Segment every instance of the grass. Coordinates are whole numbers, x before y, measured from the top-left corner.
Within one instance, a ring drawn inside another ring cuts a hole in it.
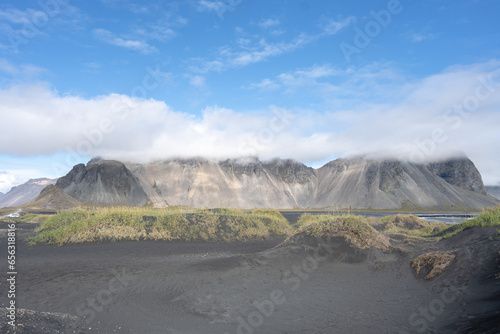
[[[425,269],[429,273],[423,278],[427,280],[433,278],[443,273],[444,271],[455,258],[454,254],[438,252],[431,252],[419,256],[411,261],[411,265],[416,271],[416,275],[419,275],[421,271]]]
[[[477,227],[500,227],[500,206],[485,210],[478,216],[456,225],[448,229],[448,231],[443,234],[442,238],[449,238],[464,230],[468,228]]]
[[[132,240],[162,240],[226,242],[254,240],[288,236],[292,233],[292,229],[288,222],[277,210],[257,210],[252,213],[245,213],[240,210],[223,208],[198,210],[181,208],[154,209],[148,208],[114,207],[116,208],[103,208],[96,210],[79,210],[65,211],[50,217],[37,230],[38,234],[28,239],[29,244],[58,244]]]
[[[305,214],[299,218],[297,223],[300,227],[296,230],[295,234],[284,242],[291,242],[298,239],[310,238],[319,239],[326,239],[334,237],[342,237],[350,244],[355,247],[364,249],[374,246],[381,248],[387,248],[389,244],[387,239],[377,231],[369,224],[367,219],[361,216],[347,215],[340,216],[326,215],[313,215]]]
[[[449,225],[442,223],[438,223],[428,222],[414,215],[408,215],[400,214],[398,215],[386,216],[380,219],[373,217],[365,218],[358,216],[344,215],[338,217],[355,217],[362,218],[363,222],[376,229],[383,234],[402,234],[415,237],[426,237],[440,232],[448,228]],[[305,214],[300,217],[295,225],[299,228],[311,224],[327,220],[339,216],[325,215],[321,215]]]
[[[4,208],[0,208],[0,216],[8,215],[8,214],[16,212],[16,208],[6,207]]]
[[[449,228],[449,225],[445,223],[429,222],[414,215],[410,215],[398,214],[399,215],[387,216],[380,219],[383,224],[385,234],[397,233],[415,237],[427,237],[441,232]]]
[[[29,213],[21,212],[20,217],[12,218],[11,219],[19,223],[24,222],[22,223],[33,222],[42,223],[46,221],[47,221],[50,216],[45,214]]]

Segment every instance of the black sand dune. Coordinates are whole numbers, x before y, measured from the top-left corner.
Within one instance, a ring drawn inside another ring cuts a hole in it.
[[[409,244],[394,242],[388,247],[378,243],[364,249],[354,247],[343,239],[321,240],[297,238],[282,245],[281,240],[233,244],[157,242],[128,242],[61,246],[44,246],[28,247],[21,238],[31,232],[26,225],[19,225],[25,228],[18,233],[18,259],[17,306],[24,309],[19,315],[17,333],[307,333],[500,333],[499,311],[500,307],[500,244],[494,228],[476,228],[463,231],[453,238],[436,243]],[[428,281],[423,278],[431,269],[424,266],[418,276],[410,264],[411,259],[428,252],[447,252],[455,256],[443,273]],[[1,333],[13,333],[2,314]],[[2,236],[0,256],[6,259],[6,243]],[[2,292],[0,302],[5,307],[6,293]],[[2,262],[2,273],[7,271]]]

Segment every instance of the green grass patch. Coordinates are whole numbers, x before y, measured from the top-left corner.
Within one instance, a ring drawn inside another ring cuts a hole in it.
[[[449,228],[447,232],[442,235],[442,238],[449,238],[464,230],[468,228],[475,227],[500,227],[500,206],[489,209],[484,210],[478,217],[473,218]]]
[[[393,233],[404,234],[409,236],[420,237],[426,237],[437,234],[449,228],[449,225],[444,223],[434,222],[429,222],[414,215],[409,215],[400,214],[396,215],[386,216],[379,220],[383,223],[384,229],[384,233],[390,234]]]
[[[20,215],[20,217],[12,218],[11,219],[17,222],[31,223],[34,222],[38,223],[42,223],[48,220],[50,216],[50,215],[32,213],[28,213],[22,212]]]
[[[369,224],[366,218],[361,216],[347,215],[340,216],[328,215],[311,215],[305,214],[299,218],[298,224],[301,226],[295,232],[287,241],[291,242],[300,240],[309,239],[323,240],[338,237],[344,238],[351,245],[358,248],[368,248],[373,246],[386,249],[389,245],[389,241]]]
[[[136,208],[125,207],[121,208],[104,208],[96,210],[77,210],[61,212],[51,217],[37,229],[38,234],[32,237],[27,241],[32,245],[41,243],[48,244],[57,244],[133,240],[162,240],[222,242],[241,241],[275,238],[287,236],[292,233],[292,228],[283,216],[279,217],[273,212],[262,212],[246,213],[240,210],[230,209],[207,209],[203,210],[185,209],[170,209]]]

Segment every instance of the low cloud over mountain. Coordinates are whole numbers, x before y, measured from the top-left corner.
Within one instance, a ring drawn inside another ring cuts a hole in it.
[[[497,111],[500,105],[500,63],[492,61],[473,65],[450,67],[441,73],[419,79],[407,80],[401,85],[401,78],[377,67],[339,71],[324,70],[326,76],[336,76],[338,85],[322,83],[317,68],[314,76],[307,76],[305,71],[289,74],[280,78],[301,76],[302,80],[274,80],[276,89],[289,90],[291,94],[299,94],[303,88],[321,92],[326,102],[317,111],[298,110],[273,105],[259,110],[234,110],[217,106],[207,107],[198,114],[190,114],[174,109],[164,102],[152,99],[143,100],[124,95],[112,94],[89,98],[59,93],[45,85],[20,85],[0,90],[0,111],[4,124],[23,124],[3,128],[0,137],[0,150],[6,154],[27,155],[40,155],[66,152],[67,162],[63,164],[67,169],[91,156],[103,156],[108,158],[144,162],[172,157],[204,156],[210,158],[223,158],[253,155],[266,159],[278,156],[296,159],[317,167],[335,157],[376,152],[381,156],[419,162],[451,157],[458,148],[476,162],[487,184],[496,184],[500,179],[497,172],[500,160],[497,147],[490,144],[500,142],[500,115]],[[349,96],[359,96],[354,106]],[[300,87],[289,87],[291,81]],[[24,137],[32,140],[10,140]]]

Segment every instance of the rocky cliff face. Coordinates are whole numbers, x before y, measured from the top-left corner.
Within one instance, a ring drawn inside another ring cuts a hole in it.
[[[200,159],[176,159],[147,165],[133,164],[129,165],[130,170],[136,175],[149,197],[156,206],[173,205],[185,205],[195,207],[226,207],[251,208],[262,207],[295,208],[302,207],[313,193],[316,180],[315,171],[298,162],[291,160],[274,160],[264,163],[255,158],[236,159],[217,162]]]
[[[359,208],[387,209],[404,207],[413,208],[418,208],[422,207],[449,210],[461,208],[477,208],[496,205],[496,200],[482,192],[484,187],[479,173],[472,163],[465,162],[459,163],[455,161],[436,164],[422,165],[399,161],[380,161],[355,158],[353,159],[338,159],[327,164],[318,170],[319,185],[315,202],[318,207]],[[466,171],[455,172],[452,168],[469,166],[471,171],[470,179],[465,175]]]
[[[92,160],[86,166],[82,164],[76,165],[68,174],[57,181],[56,186],[75,199],[82,203],[108,205],[120,205],[143,206],[148,202],[148,198],[142,187],[137,179],[127,168],[123,163],[117,161],[105,160]]]
[[[23,184],[14,187],[7,193],[0,197],[0,207],[11,207],[20,205],[25,203],[33,199],[39,195],[42,189],[44,189],[47,185],[56,183],[57,179],[40,178],[38,179],[32,179]]]
[[[334,160],[316,171],[296,161],[275,159],[267,162],[262,162],[255,158],[211,162],[205,159],[173,160],[145,165],[136,164],[128,166],[133,174],[137,176],[152,202],[157,206],[172,205],[184,205],[196,207],[217,207],[228,206],[242,208],[271,207],[278,208],[333,208],[388,209],[405,207],[412,208],[432,208],[448,210],[466,208],[478,208],[495,205],[497,201],[483,192],[484,187],[479,173],[470,160],[464,159],[426,165],[419,165],[398,161],[381,161],[358,158]]]
[[[147,164],[125,164],[115,161],[92,161],[87,165],[78,165],[67,175],[58,181],[57,185],[79,202],[116,205],[144,205],[149,200],[157,207],[174,206],[206,207],[267,208],[308,208],[337,209],[356,208],[360,209],[429,208],[447,210],[493,206],[499,201],[485,194],[480,174],[469,159],[458,159],[425,165],[420,165],[394,160],[377,161],[361,158],[337,159],[316,170],[296,161],[276,159],[264,162],[256,158],[234,159],[219,161],[196,158],[192,159],[175,159]]]
[[[469,190],[483,194],[487,194],[480,174],[472,161],[466,158],[459,158],[457,159],[453,159],[441,162],[432,163],[428,165],[429,170],[430,170],[450,184],[464,189]]]

